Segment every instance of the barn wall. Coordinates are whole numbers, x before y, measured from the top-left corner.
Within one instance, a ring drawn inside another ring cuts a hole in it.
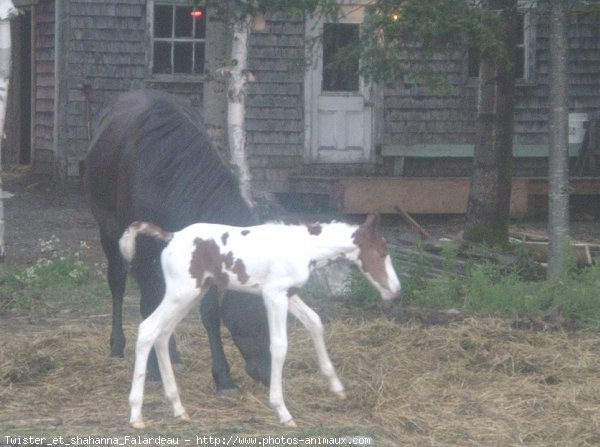
[[[33,95],[34,99],[33,136],[33,172],[40,174],[53,175],[55,158],[54,147],[54,128],[55,72],[55,3],[51,1],[43,1],[35,5],[33,14],[34,30],[34,64]]]
[[[166,82],[154,79],[148,74],[146,4],[145,0],[55,0],[61,7],[62,20],[59,36],[54,36],[54,1],[42,1],[36,8],[36,77],[35,162],[38,169],[51,172],[54,160],[53,147],[54,98],[58,95],[57,144],[61,177],[76,176],[88,143],[88,116],[93,117],[107,100],[118,93],[134,88],[149,87],[167,90],[190,99],[195,106],[204,105],[204,115],[210,131],[222,150],[225,145],[225,89],[223,79],[212,82]],[[289,174],[302,170],[304,146],[304,70],[292,64],[304,56],[305,23],[302,17],[268,16],[265,32],[252,32],[249,51],[249,67],[257,81],[248,85],[246,125],[250,164],[256,188],[284,192]],[[439,97],[408,79],[383,91],[382,144],[436,143],[441,144],[473,144],[475,136],[474,127],[477,84],[473,79],[467,79],[465,54],[458,54],[450,58],[441,58],[437,61],[450,75],[450,91]],[[576,111],[589,112],[600,103],[600,33],[593,17],[574,15],[570,29],[571,107]],[[517,87],[516,141],[522,144],[539,144],[547,142],[548,29],[546,20],[538,19],[536,24],[535,67],[533,81]],[[212,73],[227,60],[230,35],[226,25],[209,21],[207,56],[207,67]],[[470,161],[420,160],[404,167],[407,174],[428,175],[468,174]],[[66,48],[55,65],[61,70],[55,80],[54,37]],[[537,160],[526,167],[532,172],[542,164]],[[89,104],[83,91],[84,85],[89,85]]]
[[[257,188],[270,191],[281,191],[285,189],[288,175],[301,167],[303,158],[304,131],[303,118],[303,96],[304,70],[293,66],[304,56],[304,37],[305,27],[303,18],[286,17],[281,15],[267,16],[267,26],[264,32],[256,32],[251,35],[249,53],[249,68],[256,78],[256,82],[250,83],[248,88],[246,128],[248,133],[247,138],[253,181]]]
[[[60,94],[59,113],[62,119],[59,125],[60,137],[58,142],[61,155],[61,176],[71,177],[79,175],[79,162],[84,158],[89,140],[89,129],[93,118],[107,101],[120,92],[142,87],[146,71],[146,37],[145,0],[72,0],[63,3],[63,15],[69,17],[62,30],[62,36],[66,49],[60,82]]]
[[[442,95],[432,94],[427,87],[417,84],[408,78],[401,82],[394,88],[386,88],[384,92],[384,144],[406,144],[429,143],[439,144],[454,143],[472,143],[475,135],[473,123],[475,118],[476,90],[475,82],[466,78],[466,68],[463,55],[457,54],[455,58],[446,57],[438,59],[437,66],[448,73],[449,91]]]
[[[466,54],[456,54],[454,58],[440,58],[437,62],[449,75],[450,91],[443,95],[434,95],[425,88],[409,81],[401,82],[394,88],[386,88],[384,99],[384,144],[408,145],[421,143],[440,144],[475,144],[475,128],[477,84],[475,79],[467,79]],[[549,23],[544,11],[540,10],[533,17],[536,37],[534,45],[535,57],[532,78],[526,82],[522,81],[517,82],[515,120],[515,142],[521,144],[547,144],[548,140],[549,46]],[[600,98],[600,23],[594,14],[574,14],[570,15],[568,32],[569,38],[568,58],[569,101],[570,111],[590,113],[598,110]],[[427,176],[469,176],[472,168],[470,159],[424,159],[406,159],[404,167],[404,175]],[[547,175],[547,159],[519,159],[514,162],[516,175],[541,176]]]
[[[570,111],[588,113],[598,109],[600,104],[600,51],[600,23],[597,16],[586,14],[570,14],[568,33],[569,43],[568,60],[569,104]],[[549,47],[549,22],[542,9],[536,18],[536,46],[534,82],[530,86],[525,85],[518,88],[518,96],[516,105],[515,126],[516,142],[525,144],[548,143],[548,132],[547,128],[550,60]]]
[[[58,55],[57,63],[60,73],[57,77],[58,93],[57,149],[58,155],[58,175],[63,180],[78,177],[80,170],[80,163],[85,157],[94,120],[105,104],[120,93],[133,89],[152,88],[170,92],[188,101],[195,107],[200,108],[208,103],[210,111],[204,114],[211,133],[222,147],[224,136],[224,107],[225,95],[222,87],[214,85],[207,91],[205,79],[166,79],[152,77],[148,66],[149,34],[145,0],[56,0],[60,7],[59,15],[64,18],[57,39],[65,51]],[[222,40],[207,47],[207,68],[214,70],[217,63],[221,66],[226,58]],[[222,38],[225,33],[223,24],[209,23],[207,29],[209,43],[213,33]],[[220,90],[221,94],[213,93]]]

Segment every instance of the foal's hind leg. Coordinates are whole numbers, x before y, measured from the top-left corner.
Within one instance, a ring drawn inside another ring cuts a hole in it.
[[[165,284],[160,264],[159,253],[150,252],[150,250],[139,243],[139,249],[132,265],[132,273],[136,279],[140,290],[140,313],[144,319],[149,317],[160,304],[165,293]],[[155,350],[151,349],[147,367],[149,380],[156,381],[160,380],[160,378]],[[169,349],[173,363],[181,363],[176,347],[173,335],[169,341]]]
[[[178,296],[176,301],[173,296],[166,295],[163,301],[151,315],[140,324],[136,349],[136,356],[132,386],[129,399],[131,409],[130,424],[135,428],[145,428],[142,413],[146,367],[152,345],[156,348],[159,366],[166,395],[172,404],[175,416],[183,420],[189,419],[181,403],[175,380],[168,349],[169,339],[175,327],[188,312],[193,305],[197,293],[191,292]]]
[[[328,379],[330,390],[336,394],[341,399],[345,399],[346,395],[344,388],[336,373],[327,351],[323,335],[323,325],[321,320],[317,313],[304,303],[298,295],[293,295],[289,300],[289,312],[297,318],[310,333],[317,355],[320,369],[323,375]]]

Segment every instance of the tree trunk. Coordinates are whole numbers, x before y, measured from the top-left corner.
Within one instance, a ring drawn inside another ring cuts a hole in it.
[[[235,20],[233,27],[233,40],[231,54],[231,58],[234,65],[230,72],[228,95],[228,140],[232,164],[237,168],[242,196],[250,207],[254,206],[251,193],[251,176],[247,161],[246,146],[245,115],[245,106],[246,84],[249,75],[247,69],[248,40],[250,32],[251,17],[247,17]]]
[[[565,273],[567,268],[569,224],[568,162],[568,126],[567,122],[568,102],[567,63],[566,6],[564,0],[550,0],[550,90],[549,137],[550,146],[549,161],[549,228],[550,242],[549,249],[550,253],[547,273],[549,278],[559,276]]]
[[[506,55],[504,60],[495,59],[484,51],[481,58],[479,80],[476,140],[473,164],[473,171],[469,193],[464,236],[466,240],[494,245],[505,245],[508,240],[508,225],[512,179],[512,159],[515,82],[515,48],[518,29],[516,25],[517,1],[502,2],[502,26],[500,30]]]
[[[0,0],[0,171],[2,166],[1,159],[2,146],[8,94],[9,82],[11,67],[11,37],[10,20],[17,12],[11,0]],[[5,225],[3,199],[4,197],[2,186],[1,174],[0,177],[0,261],[3,261],[5,256]]]

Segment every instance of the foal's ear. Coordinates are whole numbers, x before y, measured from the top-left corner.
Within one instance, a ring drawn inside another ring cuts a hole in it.
[[[370,229],[373,233],[379,226],[380,222],[380,218],[379,214],[368,214],[364,224],[363,225],[364,227]]]

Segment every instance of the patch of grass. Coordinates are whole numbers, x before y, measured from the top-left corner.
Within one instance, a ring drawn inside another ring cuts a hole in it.
[[[428,262],[424,256],[416,257],[416,266],[408,278],[403,281],[402,302],[421,307],[449,309],[455,308],[476,314],[510,317],[523,316],[537,316],[553,313],[562,315],[565,319],[593,328],[600,328],[600,265],[578,270],[571,268],[569,274],[557,280],[541,280],[533,281],[523,279],[523,271],[528,269],[529,260],[523,255],[519,261],[509,268],[495,264],[471,265],[463,276],[457,274],[456,249],[450,245],[443,249],[444,263],[443,274],[434,278],[427,274]],[[361,306],[369,308],[380,301],[379,293],[358,273],[351,276],[348,281],[348,296]],[[395,261],[396,270],[402,273],[402,265]]]
[[[86,264],[75,254],[68,254],[54,251],[39,258],[35,264],[26,268],[14,269],[0,273],[0,310],[15,309],[20,309],[32,311],[48,307],[55,307],[83,305],[90,305],[106,295],[106,287],[105,282],[101,276]]]

